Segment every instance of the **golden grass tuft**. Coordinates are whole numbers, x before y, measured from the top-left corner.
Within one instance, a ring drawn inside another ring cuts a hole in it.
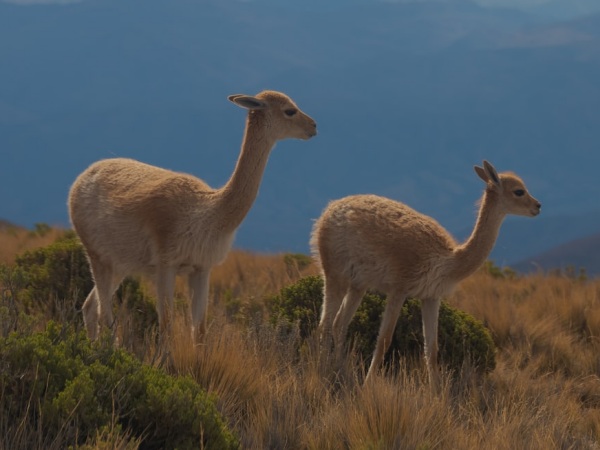
[[[233,250],[222,264],[214,268],[211,275],[211,297],[214,303],[218,304],[232,298],[242,298],[246,300],[258,299],[262,300],[264,296],[278,292],[282,287],[294,282],[303,276],[317,273],[316,269],[312,264],[306,265],[304,259],[295,259],[294,255],[282,254],[263,254],[259,255],[247,251]]]

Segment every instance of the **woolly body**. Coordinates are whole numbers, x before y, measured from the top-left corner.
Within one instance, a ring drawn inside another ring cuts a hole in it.
[[[309,139],[316,134],[316,122],[301,111],[291,99],[284,94],[273,91],[264,91],[256,96],[234,95],[228,99],[240,107],[249,109],[241,152],[232,176],[221,189],[212,189],[198,178],[124,158],[107,159],[94,163],[78,176],[70,190],[68,203],[71,221],[87,252],[95,284],[83,306],[84,319],[90,339],[96,338],[99,325],[112,326],[111,296],[125,276],[138,272],[154,278],[157,290],[157,305],[161,335],[168,334],[171,321],[175,275],[187,274],[195,337],[198,342],[205,332],[210,270],[223,261],[232,245],[237,227],[241,224],[256,198],[269,155],[277,141],[289,138]]]
[[[71,203],[88,203],[97,202],[98,207],[91,210],[73,210],[72,219],[86,249],[102,260],[111,262],[118,273],[154,275],[157,266],[167,263],[177,268],[177,274],[189,272],[193,267],[209,267],[220,263],[226,256],[233,242],[237,225],[233,224],[226,232],[218,219],[218,204],[212,200],[215,191],[200,180],[190,175],[174,172],[129,159],[118,158],[99,161],[92,165],[74,182]],[[110,247],[103,244],[111,241]]]
[[[341,266],[335,266],[336,275],[347,279],[351,285],[359,289],[372,289],[386,292],[401,284],[410,296],[421,298],[447,295],[455,284],[444,279],[456,242],[435,220],[418,212],[404,204],[374,195],[355,195],[331,202],[315,226],[312,241],[313,254],[326,267],[331,266],[330,261],[342,261]],[[320,246],[318,241],[328,241]],[[316,248],[322,249],[320,254]]]
[[[328,341],[333,337],[333,343],[339,352],[350,322],[367,289],[375,289],[387,294],[387,301],[373,358],[367,376],[368,380],[381,363],[388,347],[402,306],[407,297],[421,298],[426,361],[431,383],[436,386],[440,383],[436,359],[438,317],[441,298],[448,296],[459,282],[477,270],[489,255],[497,238],[500,227],[507,213],[533,217],[540,213],[541,204],[528,193],[522,180],[512,173],[498,174],[491,164],[484,160],[484,168],[475,166],[475,171],[487,185],[480,204],[479,214],[472,234],[466,242],[459,245],[441,225],[433,219],[393,200],[373,195],[355,195],[331,202],[314,225],[311,240],[312,253],[321,266],[325,281],[324,300],[319,327],[322,339]]]

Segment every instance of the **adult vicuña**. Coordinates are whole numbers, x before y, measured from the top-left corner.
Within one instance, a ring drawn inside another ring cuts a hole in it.
[[[288,138],[308,139],[316,135],[316,123],[286,95],[275,91],[264,91],[255,96],[233,95],[228,99],[240,107],[249,109],[240,155],[231,178],[221,189],[213,189],[196,177],[156,167],[129,159],[119,158],[102,160],[93,164],[76,179],[70,191],[68,202],[71,221],[86,250],[95,284],[83,305],[83,314],[88,336],[95,340],[100,326],[113,326],[112,296],[125,276],[137,273],[145,274],[154,279],[157,292],[157,306],[161,336],[169,334],[172,317],[175,278],[177,274],[186,274],[191,302],[193,334],[198,341],[205,332],[209,287],[209,276],[212,268],[223,260],[231,247],[235,233],[255,200],[269,155],[276,142]]]
[[[314,225],[311,240],[312,252],[320,263],[325,281],[324,294],[319,330],[324,345],[330,345],[332,336],[335,348],[339,352],[345,338],[349,324],[367,289],[375,289],[387,294],[387,300],[374,353],[367,376],[367,381],[379,367],[388,348],[403,304],[407,297],[421,298],[426,361],[430,382],[436,388],[439,384],[439,369],[437,363],[437,338],[438,316],[441,297],[449,295],[458,282],[470,275],[486,260],[494,245],[502,222],[507,214],[537,216],[542,205],[529,194],[522,180],[513,173],[498,174],[490,162],[484,161],[483,168],[475,166],[475,172],[486,184],[475,228],[467,241],[459,245],[438,222],[396,201],[373,195],[355,195],[332,201]]]

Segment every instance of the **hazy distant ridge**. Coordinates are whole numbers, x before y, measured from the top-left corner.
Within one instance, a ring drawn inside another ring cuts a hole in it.
[[[542,215],[537,219],[515,218],[504,225],[493,258],[510,263],[600,230],[600,221],[589,220],[585,227],[570,217],[587,217],[597,210],[600,130],[600,13],[562,21],[529,10],[489,9],[468,1],[403,3],[373,2],[334,3],[337,8],[290,10],[294,3],[215,1],[145,1],[90,0],[58,7],[0,4],[0,60],[8,70],[0,70],[0,148],[4,156],[0,168],[0,192],[16,193],[4,196],[0,217],[31,227],[36,222],[67,224],[65,200],[70,183],[91,161],[112,156],[127,156],[200,176],[215,187],[224,184],[233,169],[241,140],[243,114],[225,100],[232,93],[255,93],[264,88],[287,91],[319,124],[319,135],[307,145],[291,141],[280,143],[271,156],[256,204],[237,235],[236,246],[261,251],[307,251],[310,227],[328,200],[357,192],[373,192],[401,200],[432,216],[458,235],[471,228],[475,218],[475,203],[483,187],[471,168],[487,158],[500,170],[514,170],[524,178],[533,194],[543,203]],[[552,227],[545,219],[563,217],[562,227]]]

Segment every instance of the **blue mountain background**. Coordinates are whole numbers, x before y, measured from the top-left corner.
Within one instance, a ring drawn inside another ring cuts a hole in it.
[[[374,193],[397,199],[435,218],[459,239],[466,239],[472,228],[483,186],[472,167],[488,159],[499,170],[517,172],[544,206],[538,218],[509,217],[505,223],[491,258],[500,264],[536,267],[537,257],[600,233],[598,165],[600,160],[600,1],[561,0],[531,2],[446,0],[394,1],[159,0],[15,1],[0,4],[0,218],[28,227],[40,222],[69,227],[66,205],[67,192],[75,177],[91,163],[102,158],[125,156],[198,176],[216,188],[224,184],[233,170],[240,146],[246,113],[226,100],[227,95],[273,89],[288,93],[318,124],[319,135],[308,142],[282,141],[273,151],[255,204],[239,231],[234,247],[263,252],[307,252],[311,224],[330,200],[354,193]],[[584,261],[591,274],[600,271],[599,240],[595,238]],[[569,258],[551,264],[583,264],[571,251]]]

